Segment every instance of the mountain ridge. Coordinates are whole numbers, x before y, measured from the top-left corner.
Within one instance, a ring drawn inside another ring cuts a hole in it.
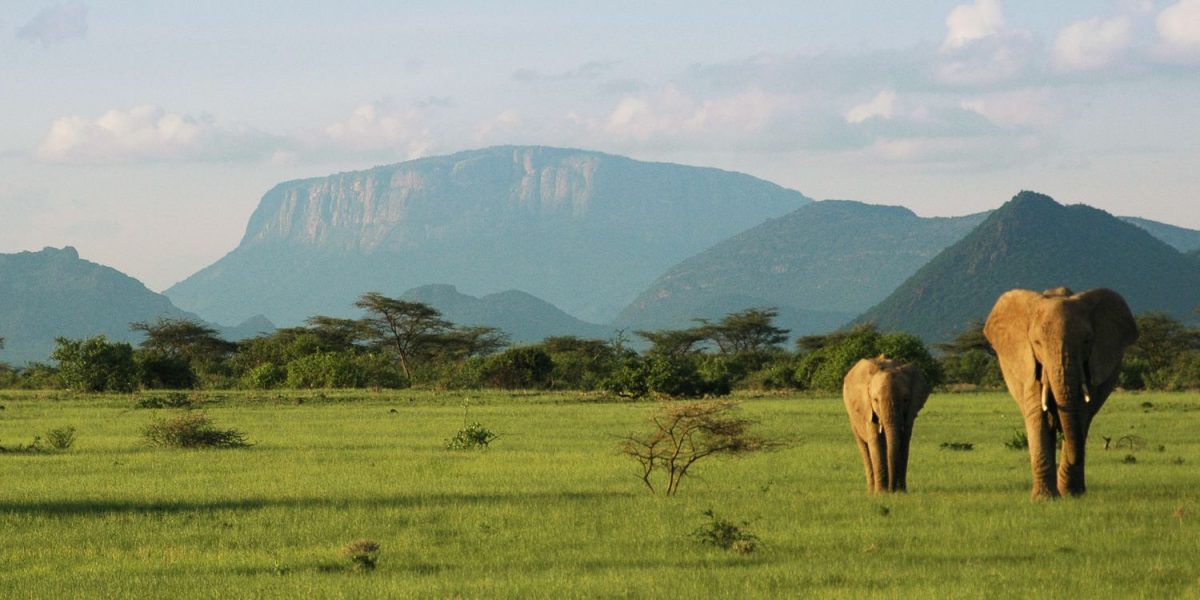
[[[1135,313],[1153,310],[1163,311],[1186,321],[1194,320],[1191,310],[1200,293],[1200,265],[1144,229],[1101,210],[1083,204],[1065,206],[1042,194],[1025,190],[997,210],[967,236],[941,252],[881,302],[856,318],[855,322],[873,322],[883,329],[903,329],[932,342],[943,341],[986,317],[997,297],[1007,289],[1022,288],[1037,290],[1066,286],[1078,291],[1104,286],[1122,293]]]

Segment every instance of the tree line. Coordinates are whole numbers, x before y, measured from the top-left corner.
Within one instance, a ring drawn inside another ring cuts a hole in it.
[[[632,338],[619,331],[610,339],[583,339],[571,336],[549,337],[536,344],[514,345],[496,328],[454,324],[429,305],[370,292],[354,303],[364,314],[359,320],[315,315],[302,324],[235,343],[221,339],[213,328],[184,318],[130,323],[144,337],[137,346],[99,336],[81,339],[58,338],[52,356],[55,364],[33,364],[18,370],[0,362],[0,387],[43,388],[127,392],[139,389],[254,389],[393,388],[416,387],[451,389],[486,388],[604,391],[629,398],[657,395],[680,397],[720,396],[739,388],[839,392],[845,372],[860,359],[882,354],[921,366],[931,384],[954,389],[999,389],[1004,386],[997,361],[982,333],[982,323],[972,325],[948,342],[934,345],[932,352],[918,337],[902,332],[882,332],[870,324],[796,339],[793,349],[784,348],[790,332],[775,325],[777,310],[757,308],[732,313],[719,320],[695,319],[691,328],[634,331],[646,349],[635,352]],[[1200,389],[1200,332],[1163,313],[1145,313],[1137,318],[1142,337],[1127,353],[1120,384],[1127,389]]]

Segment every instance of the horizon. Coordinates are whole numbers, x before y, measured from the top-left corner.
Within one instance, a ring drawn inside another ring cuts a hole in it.
[[[310,3],[206,3],[202,6],[17,0],[0,9],[0,71],[19,84],[0,97],[6,113],[0,156],[0,253],[72,246],[86,259],[118,269],[160,292],[234,249],[262,195],[277,183],[493,146],[526,145],[564,147],[745,173],[813,197],[903,206],[922,216],[964,215],[994,209],[1021,190],[1038,190],[1065,204],[1086,204],[1111,212],[1200,230],[1194,203],[1200,143],[1200,0],[1045,4],[1018,0],[932,3],[917,9],[854,1],[834,6],[770,2],[752,12],[724,6],[697,8],[685,3],[634,4],[530,3],[518,10],[486,1],[451,10],[436,3],[357,2],[331,7]]]

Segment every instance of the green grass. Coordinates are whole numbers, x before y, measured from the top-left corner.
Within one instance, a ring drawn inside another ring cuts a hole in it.
[[[62,453],[0,455],[0,598],[140,597],[273,598],[528,597],[1200,597],[1200,397],[1195,394],[1117,395],[1094,422],[1089,447],[1087,498],[1031,503],[1027,453],[1003,446],[1022,425],[1012,400],[1001,394],[934,395],[916,423],[907,494],[869,499],[840,399],[775,396],[745,399],[743,410],[767,432],[795,440],[787,450],[700,464],[673,499],[648,495],[632,461],[617,453],[618,437],[641,429],[651,403],[609,404],[574,395],[385,393],[207,394],[205,410],[218,426],[242,430],[254,445],[242,450],[179,450],[152,448],[140,441],[140,428],[169,409],[136,409],[134,396],[81,397],[44,392],[0,394],[0,446],[13,447],[58,426],[78,427],[76,446]],[[749,520],[760,547],[745,557],[698,543],[691,536],[708,508],[733,521]],[[503,435],[486,451],[450,452],[442,446],[463,423],[462,401],[471,397],[470,418]],[[377,570],[353,574],[339,550],[360,537],[382,544]],[[1124,462],[1128,449],[1102,451],[1103,439],[1133,434],[1147,440],[1132,464]],[[973,443],[972,451],[941,450],[947,441]]]

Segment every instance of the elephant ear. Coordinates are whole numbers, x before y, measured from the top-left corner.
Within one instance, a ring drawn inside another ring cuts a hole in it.
[[[910,401],[911,415],[915,417],[918,411],[922,409],[931,391],[930,387],[922,369],[915,364],[909,363],[900,368],[901,372],[905,374],[909,382]]]
[[[1025,397],[1024,383],[1034,381],[1036,377],[1036,362],[1028,335],[1032,314],[1037,302],[1044,300],[1042,294],[1033,291],[1017,289],[1006,292],[1000,296],[988,317],[984,327],[984,334],[998,356],[1005,381],[1010,393],[1018,400]]]
[[[1119,369],[1125,348],[1134,343],[1138,337],[1137,325],[1129,307],[1123,298],[1115,291],[1103,288],[1097,288],[1078,294],[1077,298],[1090,308],[1094,336],[1089,360],[1091,385],[1096,387],[1111,379]]]
[[[881,370],[875,360],[864,358],[857,362],[846,374],[843,385],[843,396],[847,408],[857,423],[867,423],[872,421],[873,413],[869,396],[869,385],[873,376]]]

